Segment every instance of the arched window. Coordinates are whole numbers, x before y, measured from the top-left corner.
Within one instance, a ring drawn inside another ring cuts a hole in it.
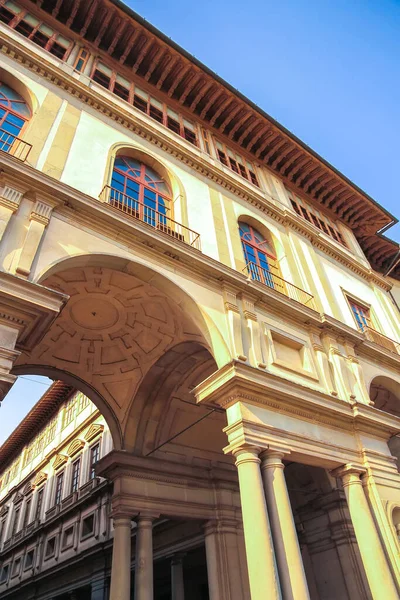
[[[112,204],[151,225],[156,227],[158,223],[165,223],[170,209],[171,195],[170,188],[163,178],[153,169],[133,158],[125,156],[117,156],[114,163],[111,184],[110,200]]]
[[[239,227],[240,235],[245,258],[248,271],[252,279],[259,281],[271,287],[281,288],[282,284],[272,243],[268,241],[255,229],[246,223],[240,222]]]
[[[12,146],[16,138],[19,134],[26,121],[30,118],[31,114],[30,110],[25,101],[20,95],[11,88],[2,82],[0,82],[0,149],[6,152],[10,152]]]

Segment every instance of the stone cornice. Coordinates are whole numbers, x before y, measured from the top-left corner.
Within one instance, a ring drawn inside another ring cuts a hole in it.
[[[151,118],[130,106],[130,111],[114,95],[95,83],[91,83],[89,87],[71,76],[66,70],[55,66],[32,52],[0,29],[1,52],[16,60],[32,71],[36,72],[49,81],[119,124],[162,149],[235,195],[243,199],[277,222],[287,225],[308,238],[314,245],[339,262],[368,281],[389,290],[391,286],[386,280],[341,249],[305,220],[300,219],[288,209],[283,209],[267,199],[268,195],[240,178],[224,169],[204,153],[178,136],[172,136],[168,129],[163,130],[155,126]]]
[[[365,433],[369,433],[386,440],[396,433],[400,432],[400,418],[360,403],[349,402],[268,372],[259,370],[239,362],[234,361],[221,368],[200,384],[193,391],[197,401],[214,404],[226,408],[238,402],[246,403],[271,408],[274,412],[278,412],[313,423],[319,423],[328,427],[353,432],[357,430]]]

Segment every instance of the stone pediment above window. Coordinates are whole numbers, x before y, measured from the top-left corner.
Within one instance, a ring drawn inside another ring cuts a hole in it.
[[[85,440],[89,442],[102,433],[104,429],[104,425],[98,424],[92,424],[89,428],[85,435]]]
[[[24,497],[23,493],[19,492],[18,492],[14,498],[14,502],[13,500],[14,506],[18,504],[22,501]]]
[[[29,481],[25,486],[23,490],[23,494],[26,495],[27,495],[32,492],[34,488],[33,483],[32,481]]]
[[[32,481],[32,487],[36,487],[40,485],[42,483],[47,480],[47,474],[43,472],[38,472]]]
[[[84,447],[85,443],[83,440],[79,439],[75,439],[70,445],[68,448],[67,453],[69,457],[73,456],[77,453]]]
[[[8,513],[9,509],[9,505],[5,505],[1,508],[0,513],[0,517],[1,517],[5,516]]]
[[[58,469],[66,463],[68,459],[68,456],[61,454],[57,454],[53,462],[53,467],[56,471]]]

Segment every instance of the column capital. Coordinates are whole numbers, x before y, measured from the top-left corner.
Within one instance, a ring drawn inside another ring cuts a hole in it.
[[[153,523],[159,516],[159,514],[150,513],[144,512],[140,512],[135,518],[138,527],[144,528],[148,527],[152,527]]]
[[[239,447],[232,450],[232,454],[234,455],[236,459],[235,463],[237,467],[238,466],[244,463],[249,462],[253,462],[259,464],[261,463],[259,456],[261,449],[260,447],[245,444]]]
[[[122,527],[127,526],[131,527],[132,517],[132,515],[127,513],[117,513],[119,514],[112,515],[114,529],[118,527]]]
[[[284,465],[282,461],[285,456],[290,453],[280,448],[268,448],[270,449],[264,450],[260,453],[261,465],[261,470],[272,468],[279,468],[284,469]]]
[[[361,476],[366,473],[366,469],[358,464],[348,463],[344,465],[335,469],[330,472],[333,477],[338,478],[342,480],[343,487],[354,484],[362,486]]]

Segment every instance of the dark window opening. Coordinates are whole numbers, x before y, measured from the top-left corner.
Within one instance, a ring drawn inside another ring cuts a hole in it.
[[[82,530],[81,537],[82,539],[86,537],[91,536],[94,532],[94,514],[91,515],[83,519],[82,524]]]
[[[161,123],[163,123],[163,112],[159,109],[150,104],[150,111],[149,113],[152,118]]]
[[[6,9],[7,8],[1,7],[0,10],[0,21],[1,21],[7,24],[11,24],[9,23],[14,19],[15,15],[11,12]]]
[[[111,79],[106,75],[100,71],[96,69],[92,77],[94,81],[98,83],[104,87],[108,89],[109,88]]]
[[[60,59],[63,59],[66,53],[66,48],[55,41],[54,41],[51,46],[49,50],[50,53]]]

